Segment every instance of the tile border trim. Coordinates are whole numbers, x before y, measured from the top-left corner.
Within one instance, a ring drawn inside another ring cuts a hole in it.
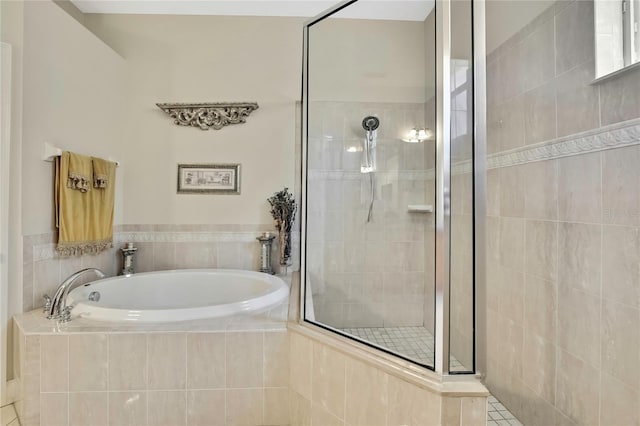
[[[640,144],[640,119],[634,119],[565,137],[534,145],[488,156],[488,169],[503,167],[576,155]]]
[[[631,120],[572,135],[533,145],[529,145],[512,150],[487,155],[487,169],[493,169],[514,166],[534,162],[551,160],[559,158],[631,146],[640,144],[640,119]],[[472,169],[471,160],[453,164],[452,171],[453,175],[471,173]]]
[[[114,247],[121,245],[126,242],[143,243],[212,243],[216,242],[231,243],[246,243],[255,242],[256,238],[262,234],[262,231],[230,232],[174,232],[152,231],[145,231],[141,232],[116,232],[113,239]],[[55,248],[55,243],[46,243],[32,245],[33,255],[33,262],[41,261],[56,258],[57,254]],[[292,233],[292,243],[297,244],[300,239],[298,233]],[[273,230],[269,232],[277,232]]]

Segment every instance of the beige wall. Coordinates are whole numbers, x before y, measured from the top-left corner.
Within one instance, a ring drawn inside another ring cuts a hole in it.
[[[426,82],[425,71],[424,26],[423,22],[338,19],[328,19],[311,27],[309,31],[309,98],[314,101],[383,102],[404,102],[421,103],[425,101]]]
[[[125,96],[125,64],[123,59],[54,3],[47,1],[37,1],[24,3],[24,89],[23,96],[24,120],[22,140],[22,205],[23,235],[30,235],[53,231],[53,165],[42,160],[43,146],[46,141],[66,149],[90,155],[123,159],[125,143],[123,131]],[[122,219],[122,205],[123,171],[119,168],[115,223],[120,223]]]
[[[273,18],[185,16],[87,15],[85,23],[89,27],[126,59],[128,68],[126,87],[128,95],[127,120],[123,127],[127,151],[122,161],[126,164],[123,223],[138,224],[267,224],[272,222],[266,198],[284,187],[293,187],[295,101],[301,97],[301,18]],[[260,108],[252,113],[245,124],[226,127],[218,131],[176,126],[169,117],[154,105],[158,102],[202,102],[257,101]],[[242,163],[242,193],[238,196],[176,195],[176,176],[178,163]]]

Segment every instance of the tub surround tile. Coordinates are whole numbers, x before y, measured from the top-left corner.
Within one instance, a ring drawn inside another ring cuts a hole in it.
[[[461,398],[447,398],[442,400],[441,407],[442,425],[460,425],[461,415]]]
[[[289,387],[289,334],[285,331],[276,331],[274,332],[264,332],[264,387]]]
[[[147,340],[148,350],[147,354],[148,376],[148,385],[149,389],[165,390],[166,389],[186,389],[186,335],[182,333],[175,333],[169,334],[159,333],[147,335]]]
[[[341,354],[321,344],[314,342],[312,363],[313,367],[312,374],[312,393],[314,402],[319,404],[325,409],[339,418],[345,419],[345,400],[346,358]]]
[[[225,388],[226,382],[226,333],[189,333],[187,336],[187,389],[221,389]]]
[[[43,305],[42,298],[45,295],[53,295],[61,282],[60,279],[60,262],[55,259],[48,259],[46,260],[36,261],[33,265],[33,289],[34,293],[33,298],[33,302],[34,306],[39,307]]]
[[[93,392],[79,393],[73,392],[69,394],[69,426],[107,426],[108,412],[108,396],[107,392]]]
[[[264,388],[264,416],[263,423],[266,425],[285,425],[289,424],[289,391],[288,387],[283,387],[281,388]]]
[[[41,378],[41,392],[68,392],[69,388],[69,336],[43,335],[40,340]]]
[[[292,390],[304,398],[311,400],[312,348],[312,341],[309,339],[296,333],[292,333],[289,338],[290,346],[290,385]]]
[[[109,426],[121,426],[125,425],[132,426],[147,426],[147,396],[146,392],[110,392],[108,396],[109,402]]]
[[[345,419],[346,423],[355,426],[365,426],[384,425],[386,421],[386,411],[388,407],[388,376],[383,372],[358,361],[352,359],[348,359],[346,365],[346,386]]]
[[[486,398],[462,398],[461,403],[461,424],[472,426],[477,426],[486,425],[487,415],[487,402]]]
[[[207,390],[187,391],[187,424],[190,426],[210,426],[225,425],[225,390],[222,389],[218,390]]]
[[[187,243],[176,243],[175,254],[176,265],[180,265],[181,268],[189,269],[200,268],[217,268],[217,243],[211,243],[189,242]]]
[[[264,420],[263,414],[264,394],[262,389],[228,389],[226,401],[226,424],[232,426],[238,425],[247,426],[258,426],[263,424]]]
[[[218,267],[225,269],[236,269],[257,270],[259,263],[259,245],[254,242],[229,242],[224,245],[224,247],[218,250]]]
[[[312,403],[306,398],[291,389],[290,390],[289,396],[290,410],[290,419],[292,425],[308,426],[312,426]]]
[[[139,390],[146,389],[147,385],[148,372],[147,361],[147,336],[144,334],[112,334],[108,336],[109,340],[109,387],[113,390]]]
[[[336,417],[332,414],[324,409],[320,404],[314,403],[311,409],[311,421],[313,425],[334,426],[343,426],[345,425],[344,421]]]
[[[40,413],[39,426],[69,426],[69,412],[68,408],[69,404],[69,393],[42,393],[40,397]]]
[[[227,363],[226,374],[226,383],[228,388],[239,388],[262,387],[264,383],[263,378],[263,333],[243,332],[241,333],[228,333],[226,339],[226,359]]]
[[[69,389],[71,392],[84,391],[102,391],[107,390],[108,370],[108,340],[106,335],[102,334],[78,334],[69,336]]]
[[[185,391],[150,391],[147,393],[148,407],[148,424],[158,426],[186,426],[186,398]]]
[[[389,426],[394,425],[436,425],[440,424],[439,411],[440,398],[433,394],[397,378],[389,375],[388,384],[388,404],[387,423]]]
[[[158,271],[176,269],[176,244],[168,242],[166,243],[158,243],[154,244],[153,249],[153,270]]]

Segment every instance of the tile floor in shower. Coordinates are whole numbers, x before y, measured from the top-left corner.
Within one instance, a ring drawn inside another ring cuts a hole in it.
[[[344,328],[342,331],[385,348],[426,365],[434,365],[435,341],[430,331],[423,327],[388,327],[386,328]],[[523,426],[495,397],[490,396],[488,400],[487,415],[487,426]],[[452,357],[450,365],[452,371],[463,371],[467,369]]]
[[[344,328],[342,331],[367,341],[425,365],[434,366],[435,343],[434,338],[430,331],[424,327],[420,327],[402,326],[404,327],[366,328]],[[467,369],[454,358],[452,358],[450,365],[452,371],[463,371]]]
[[[487,418],[487,426],[524,426],[499,400],[492,396],[488,397]]]

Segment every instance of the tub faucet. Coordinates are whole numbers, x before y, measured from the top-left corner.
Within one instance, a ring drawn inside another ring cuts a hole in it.
[[[63,322],[67,322],[71,319],[70,315],[71,307],[67,307],[66,302],[67,297],[70,291],[74,286],[78,278],[88,272],[93,272],[99,278],[104,278],[106,275],[100,270],[96,268],[87,268],[76,272],[64,280],[57,289],[54,296],[51,300],[49,311],[47,318],[50,319],[57,319]]]

